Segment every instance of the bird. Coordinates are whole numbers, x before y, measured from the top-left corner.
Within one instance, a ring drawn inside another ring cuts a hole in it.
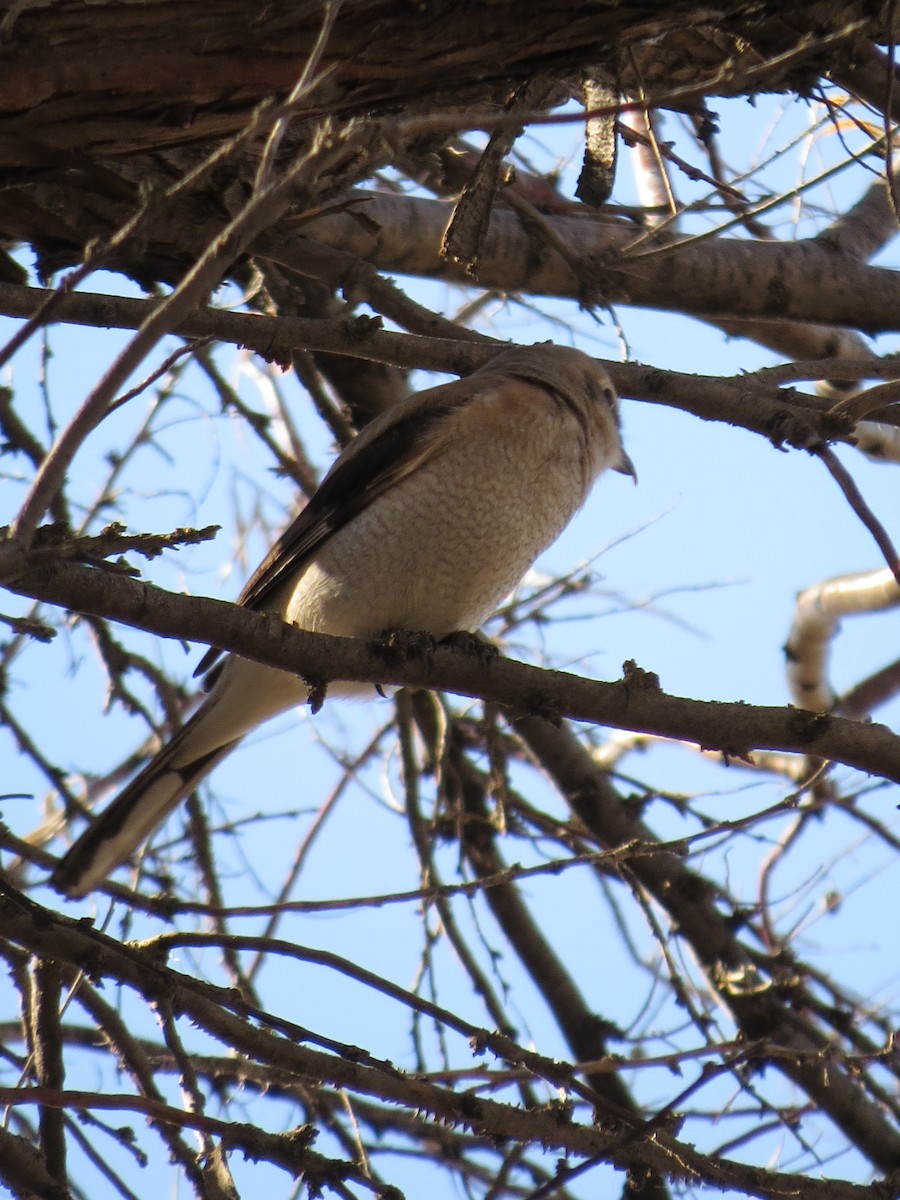
[[[474,634],[517,585],[539,554],[555,540],[583,504],[597,477],[608,468],[637,478],[621,440],[618,395],[605,368],[579,349],[545,343],[507,348],[467,376],[411,395],[371,421],[347,444],[309,500],[249,579],[237,602],[250,610],[273,612],[304,630],[369,640],[398,631],[424,633],[436,642],[455,634]],[[206,674],[207,692],[195,712],[71,846],[50,875],[50,885],[71,898],[82,898],[99,886],[140,847],[188,794],[254,727],[310,698],[310,686],[296,674],[263,665],[211,648],[194,674]],[[361,685],[329,685],[328,696],[349,694]]]

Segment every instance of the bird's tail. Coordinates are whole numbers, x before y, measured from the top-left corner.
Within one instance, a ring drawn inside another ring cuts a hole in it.
[[[172,766],[173,755],[191,740],[193,718],[163,751],[154,757],[78,839],[56,867],[50,878],[52,886],[74,898],[82,897],[99,885],[142,844],[214,766],[232,750],[239,739],[229,742],[185,767]]]
[[[76,841],[53,871],[49,881],[54,888],[78,899],[99,885],[141,845],[178,805],[219,762],[228,755],[246,733],[265,720],[305,700],[308,691],[297,677],[240,659],[227,659],[212,691],[189,721],[150,761]]]

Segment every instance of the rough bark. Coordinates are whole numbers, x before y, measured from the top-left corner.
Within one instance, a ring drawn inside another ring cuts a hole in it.
[[[260,8],[256,0],[227,0],[216,4],[128,0],[98,5],[79,0],[11,6],[0,26],[0,179],[0,239],[29,242],[47,271],[79,259],[89,239],[111,232],[150,190],[163,191],[206,151],[248,127],[254,113],[287,95],[298,80],[322,28],[322,5],[284,0]],[[314,77],[291,107],[292,137],[302,144],[317,121],[389,121],[393,137],[406,145],[499,119],[511,89],[541,73],[576,80],[583,66],[614,60],[626,93],[640,88],[663,104],[691,108],[703,97],[788,89],[807,91],[824,71],[865,63],[872,41],[886,38],[892,4],[813,2],[792,13],[776,2],[718,4],[713,25],[708,7],[689,2],[598,3],[588,6],[575,0],[531,5],[524,21],[521,5],[505,0],[477,4],[477,22],[470,7],[451,0],[419,7],[388,0],[348,0],[334,7],[334,21]],[[221,223],[254,162],[258,146],[252,142],[192,193],[178,220],[186,230],[199,218]],[[153,253],[153,234],[143,231],[141,254],[131,251],[120,265],[146,280],[172,277],[166,258]],[[358,179],[379,162],[377,153],[360,159]]]

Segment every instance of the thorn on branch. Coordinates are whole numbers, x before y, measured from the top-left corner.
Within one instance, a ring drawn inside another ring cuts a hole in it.
[[[637,665],[633,659],[627,659],[623,664],[623,683],[628,689],[641,692],[661,691],[659,676],[654,672],[645,670]]]
[[[826,733],[831,723],[831,717],[830,713],[816,712],[791,706],[789,721],[792,733],[801,741],[807,743],[813,742]]]

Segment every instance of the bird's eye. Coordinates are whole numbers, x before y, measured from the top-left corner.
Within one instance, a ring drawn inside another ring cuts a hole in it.
[[[589,392],[596,401],[604,401],[612,414],[616,416],[618,399],[617,394],[612,386],[607,384],[598,388],[596,379],[592,379],[589,384]]]

